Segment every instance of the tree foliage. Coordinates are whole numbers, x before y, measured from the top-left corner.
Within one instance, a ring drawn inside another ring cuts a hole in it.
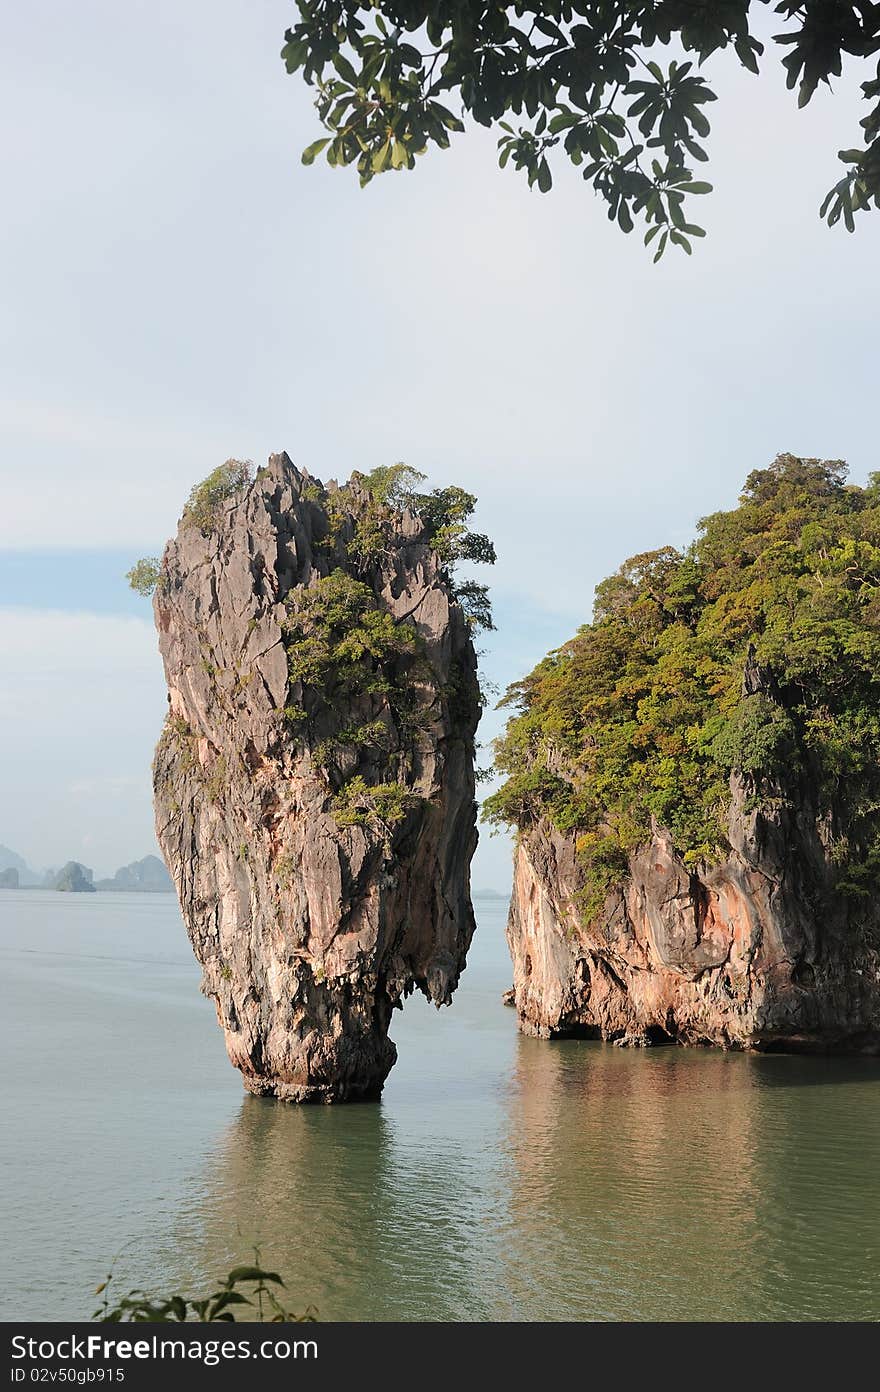
[[[395,826],[404,820],[408,813],[425,800],[421,796],[413,793],[399,783],[368,784],[364,778],[358,775],[348,780],[333,799],[333,816],[338,825],[343,827],[360,826],[376,826],[390,838]]]
[[[399,660],[416,655],[418,635],[410,625],[396,620],[378,601],[372,588],[337,568],[310,588],[295,591],[285,626],[290,678],[312,693],[319,709],[333,710],[363,694],[394,699],[400,679]]]
[[[477,680],[454,669],[441,687],[412,617],[394,618],[377,590],[376,576],[385,555],[391,567],[402,541],[423,539],[438,554],[447,583],[473,625],[492,626],[486,586],[453,580],[455,567],[460,560],[494,560],[494,550],[486,537],[471,532],[465,523],[475,507],[475,497],[456,487],[419,492],[425,476],[401,463],[353,476],[346,485],[329,491],[307,485],[306,497],[320,512],[315,521],[316,549],[329,572],[290,592],[284,630],[291,686],[285,714],[290,731],[308,743],[315,764],[324,770],[334,792],[331,812],[341,826],[369,828],[390,839],[396,826],[423,801],[406,787],[425,730],[445,701],[453,727],[464,729],[470,742],[480,696]],[[407,509],[422,520],[422,533],[404,525]]]
[[[220,518],[222,503],[244,488],[251,480],[253,469],[251,461],[243,461],[230,458],[216,469],[192,489],[184,509],[183,518],[207,535],[216,528]]]
[[[426,539],[439,557],[448,582],[473,629],[494,629],[488,587],[472,579],[461,581],[456,577],[456,567],[461,563],[494,564],[496,560],[494,545],[485,534],[472,531],[467,524],[476,507],[476,496],[455,485],[421,492],[426,475],[402,462],[389,466],[380,466],[366,475],[357,476],[380,510],[399,512],[408,509],[418,515],[425,527]],[[374,514],[367,523],[381,531],[381,519]]]
[[[844,890],[880,871],[880,475],[872,475],[867,488],[847,486],[845,465],[782,455],[769,468],[749,475],[738,508],[703,519],[697,540],[683,552],[667,547],[632,558],[597,588],[594,620],[508,692],[504,702],[516,710],[496,748],[497,763],[507,781],[485,804],[486,819],[526,830],[544,819],[575,837],[593,907],[626,870],[628,853],[646,840],[653,818],[667,829],[687,863],[712,862],[725,854],[731,771],[747,778],[756,803],[786,795],[801,769],[811,781],[828,824]],[[746,663],[754,661],[767,680],[762,691],[743,691]]]
[[[233,1268],[214,1291],[200,1297],[175,1293],[158,1295],[138,1289],[131,1290],[111,1304],[110,1288],[115,1278],[113,1269],[94,1292],[102,1297],[102,1303],[92,1316],[93,1320],[103,1322],[252,1322],[277,1323],[314,1322],[318,1316],[312,1306],[303,1313],[292,1312],[283,1303],[284,1282],[278,1273],[264,1270],[257,1250],[253,1263]]]
[[[160,577],[161,567],[161,561],[159,557],[152,556],[140,558],[126,575],[130,588],[143,597],[150,597],[155,590]]]
[[[690,253],[692,237],[704,235],[685,207],[712,187],[693,173],[693,163],[705,162],[710,125],[706,109],[716,96],[698,69],[713,55],[727,51],[751,73],[758,73],[765,47],[752,30],[765,0],[593,0],[296,0],[300,18],[286,33],[282,55],[289,73],[299,72],[316,91],[316,109],[328,134],[305,149],[302,162],[310,165],[322,151],[332,166],[355,165],[362,185],[386,170],[411,169],[430,144],[445,148],[467,119],[499,130],[499,163],[516,167],[543,193],[552,188],[552,159],[564,153],[608,206],[608,216],[628,233],[639,219],[658,260],[670,243]],[[845,59],[868,61],[880,50],[880,5],[866,0],[781,0],[772,7],[783,29],[772,41],[782,50],[787,83],[803,107],[821,84],[841,75]],[[880,204],[880,63],[860,86],[870,109],[862,122],[863,146],[838,152],[847,170],[822,203],[821,216],[854,230],[854,214]]]

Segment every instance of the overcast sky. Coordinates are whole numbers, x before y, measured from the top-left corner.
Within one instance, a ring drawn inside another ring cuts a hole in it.
[[[148,770],[165,703],[149,606],[127,593],[121,576],[132,558],[162,549],[192,484],[231,454],[260,461],[279,448],[322,478],[404,459],[439,483],[458,482],[480,495],[479,525],[495,538],[500,558],[493,577],[499,625],[484,659],[490,677],[503,686],[588,619],[594,584],[629,555],[657,544],[687,542],[700,515],[733,504],[746,474],[781,451],[848,459],[856,482],[880,464],[875,446],[880,213],[850,237],[817,221],[817,203],[839,173],[836,149],[857,144],[860,101],[853,81],[799,113],[778,69],[756,81],[721,57],[708,65],[721,99],[711,108],[713,196],[700,201],[709,236],[691,258],[669,256],[654,268],[639,239],[615,233],[576,170],[561,167],[551,195],[529,194],[523,178],[496,168],[493,136],[479,130],[361,192],[352,173],[300,166],[299,151],[319,134],[307,91],[277,57],[293,7],[284,0],[35,0],[4,15],[0,120],[4,197],[0,242],[6,283],[0,314],[1,549],[0,560],[0,839],[39,867],[77,857],[103,874],[154,849]],[[507,889],[507,846],[483,835],[474,883]]]

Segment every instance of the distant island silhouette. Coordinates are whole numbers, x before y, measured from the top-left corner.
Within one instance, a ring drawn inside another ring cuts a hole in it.
[[[173,885],[164,864],[158,856],[151,854],[119,868],[112,877],[95,880],[92,869],[75,860],[70,860],[60,869],[49,869],[43,872],[34,871],[19,854],[4,845],[0,845],[0,889],[49,889],[65,892],[84,893],[105,892],[167,893],[173,892]]]

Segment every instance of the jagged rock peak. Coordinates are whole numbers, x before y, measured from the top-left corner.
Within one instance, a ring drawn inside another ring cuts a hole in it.
[[[153,766],[157,831],[203,976],[203,990],[215,1003],[229,1055],[251,1091],[296,1101],[341,1100],[377,1095],[397,1054],[387,1032],[392,1010],[415,988],[440,1005],[451,1000],[474,929],[468,870],[476,842],[473,758],[479,703],[475,653],[467,621],[422,519],[382,502],[357,475],[343,487],[324,485],[280,453],[250,481],[241,473],[217,471],[192,497],[175,538],[166,546],[153,604],[169,694],[169,713]]]

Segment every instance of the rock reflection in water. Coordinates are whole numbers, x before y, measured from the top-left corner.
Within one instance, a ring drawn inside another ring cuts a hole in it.
[[[872,1060],[803,1059],[666,1048],[631,1053],[596,1044],[553,1044],[522,1038],[519,1043],[510,1132],[516,1179],[510,1207],[510,1250],[517,1252],[507,1276],[517,1305],[541,1308],[542,1318],[707,1319],[876,1318],[880,1309],[875,1288],[880,1269],[880,1207],[872,1172],[880,1156],[880,1071]],[[851,1151],[842,1141],[859,1106],[864,1119],[858,1130],[867,1161],[854,1176]]]
[[[203,1179],[197,1230],[184,1239],[205,1269],[218,1272],[256,1241],[289,1279],[295,1304],[315,1303],[325,1319],[633,1319],[876,1318],[876,1277],[880,1269],[880,1232],[874,1175],[880,1155],[880,1071],[872,1061],[798,1059],[667,1049],[630,1052],[592,1043],[539,1041],[518,1037],[513,1042],[514,1065],[497,1107],[477,1107],[464,1081],[414,1129],[415,1107],[405,1092],[378,1106],[297,1111],[276,1103],[246,1098]],[[861,1109],[863,1163],[854,1168],[851,1145],[853,1109]]]
[[[78,1318],[94,1307],[90,1294],[118,1251],[116,1288],[199,1291],[261,1243],[265,1260],[284,1272],[296,1309],[313,1302],[324,1319],[876,1318],[880,1313],[880,1060],[736,1055],[671,1047],[628,1051],[590,1042],[523,1039],[498,1001],[510,971],[503,940],[504,906],[484,903],[474,949],[453,1009],[440,1013],[415,997],[393,1026],[401,1056],[381,1103],[304,1109],[241,1095],[217,1041],[174,905],[143,905],[135,895],[68,896],[29,891],[8,898],[0,927],[4,1112],[15,1121],[0,1134],[0,1155],[8,1177],[3,1318]]]
[[[491,1254],[480,1239],[482,1225],[493,1222],[491,1195],[484,1193],[477,1174],[486,1168],[475,1136],[476,1155],[461,1157],[455,1135],[444,1147],[402,1133],[382,1106],[367,1104],[340,1109],[298,1109],[263,1099],[245,1098],[236,1121],[223,1138],[206,1179],[196,1228],[183,1239],[203,1272],[223,1271],[256,1243],[268,1264],[285,1275],[294,1309],[314,1304],[325,1319],[457,1319],[486,1316],[483,1283],[491,1284]]]

